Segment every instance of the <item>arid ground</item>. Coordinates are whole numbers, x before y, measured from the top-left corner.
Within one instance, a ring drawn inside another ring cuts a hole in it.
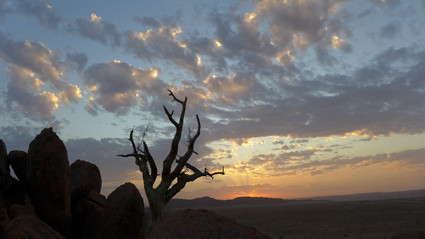
[[[381,238],[386,239],[391,238],[392,233],[411,230],[418,231],[425,231],[425,199],[402,199],[396,200],[360,201],[350,202],[308,201],[291,201],[279,205],[265,206],[214,208],[208,209],[216,214],[231,218],[244,225],[253,227],[272,238],[298,239],[311,238]]]

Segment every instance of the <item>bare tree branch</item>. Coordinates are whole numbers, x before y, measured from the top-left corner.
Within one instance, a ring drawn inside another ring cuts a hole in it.
[[[224,167],[219,171],[211,173],[206,168],[202,171],[187,162],[193,154],[198,154],[194,149],[194,145],[200,134],[201,126],[200,120],[198,115],[196,115],[197,129],[193,136],[192,131],[189,127],[188,142],[186,152],[180,157],[178,153],[179,144],[182,134],[187,102],[187,97],[183,100],[178,99],[171,90],[167,90],[172,98],[172,101],[181,104],[181,110],[178,122],[173,117],[174,111],[170,111],[163,105],[164,111],[170,121],[175,127],[175,133],[171,143],[170,150],[163,162],[163,167],[161,181],[155,189],[154,184],[158,174],[158,170],[155,162],[145,141],[145,137],[150,124],[150,120],[144,131],[140,142],[136,145],[133,138],[134,129],[131,130],[129,140],[132,146],[133,153],[117,155],[121,157],[134,157],[136,165],[138,165],[139,169],[142,173],[145,192],[149,202],[149,209],[152,220],[148,226],[151,229],[161,219],[163,211],[167,203],[179,192],[183,189],[188,182],[194,181],[200,177],[207,176],[213,178],[214,175],[220,174],[224,175]],[[177,164],[171,172],[171,170],[174,160]],[[192,174],[186,172],[190,170]]]

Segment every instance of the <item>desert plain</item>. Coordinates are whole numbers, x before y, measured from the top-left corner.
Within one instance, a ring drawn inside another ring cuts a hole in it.
[[[425,198],[411,199],[372,200],[354,201],[345,201],[341,202],[335,201],[307,200],[295,200],[276,205],[237,206],[233,207],[209,208],[209,210],[215,213],[235,220],[242,225],[253,227],[258,231],[275,239],[281,238],[292,239],[324,238],[329,239],[335,238],[360,239],[390,239],[394,233],[406,231],[425,231]]]

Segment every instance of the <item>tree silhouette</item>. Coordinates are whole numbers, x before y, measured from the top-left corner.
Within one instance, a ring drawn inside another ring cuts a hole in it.
[[[217,174],[224,174],[224,168],[220,171],[212,173],[208,172],[206,166],[203,171],[200,170],[188,162],[193,153],[197,154],[194,150],[195,142],[200,135],[201,125],[198,115],[196,115],[197,125],[197,132],[192,136],[189,128],[189,133],[187,149],[183,156],[178,155],[179,142],[181,138],[187,102],[187,96],[183,101],[177,98],[170,89],[168,94],[172,97],[172,101],[179,103],[182,108],[178,122],[173,117],[174,110],[170,113],[166,106],[162,106],[170,122],[175,126],[175,134],[172,140],[169,153],[163,161],[161,181],[155,188],[154,183],[159,175],[157,167],[153,158],[143,137],[141,142],[136,145],[133,138],[133,129],[130,133],[129,140],[132,146],[133,152],[125,155],[117,155],[123,157],[134,157],[137,165],[143,176],[144,189],[149,202],[150,221],[148,227],[150,231],[161,218],[165,207],[172,198],[185,187],[186,183],[194,181],[199,178],[205,176],[212,177]],[[193,173],[189,174],[185,168],[189,169]],[[147,131],[145,129],[144,136]],[[176,164],[173,169],[174,162]]]

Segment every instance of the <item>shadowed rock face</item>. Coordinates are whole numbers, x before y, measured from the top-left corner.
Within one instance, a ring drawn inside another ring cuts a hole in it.
[[[159,223],[151,233],[148,239],[165,239],[172,238],[179,239],[187,238],[210,239],[267,239],[270,238],[253,229],[255,228],[244,226],[231,219],[220,216],[206,210],[195,210],[189,209],[184,211],[176,213],[167,217],[160,223]]]
[[[5,239],[27,238],[38,239],[66,239],[54,230],[48,225],[39,219],[35,217],[31,216],[21,216],[15,218],[8,223],[4,235]]]
[[[90,239],[95,238],[97,231],[97,225],[103,213],[106,199],[103,195],[95,191],[91,191],[89,194],[75,202],[72,203],[72,238],[79,239]]]
[[[120,238],[139,239],[143,238],[143,229],[144,207],[143,199],[134,184],[130,183],[125,183],[112,192],[107,198],[103,214],[99,222],[97,230],[98,231],[97,238],[107,239]]]
[[[26,171],[28,159],[28,155],[26,152],[17,150],[12,150],[14,151],[10,151],[8,156],[10,164],[15,174],[19,180],[22,184],[26,184],[26,176],[27,178]]]
[[[10,178],[10,171],[8,163],[7,152],[6,146],[5,144],[1,139],[0,142],[0,189],[3,189],[6,184],[6,182],[9,175]]]
[[[63,143],[57,135],[53,132],[52,128],[46,128],[31,142],[28,151],[27,176],[27,185],[29,194],[37,214],[41,219],[63,235],[68,237],[70,230],[71,215],[70,211],[69,166],[67,152]]]
[[[95,164],[81,160],[78,160],[70,165],[70,183],[71,201],[74,202],[86,196],[92,191],[100,193],[102,184],[101,174],[98,168]]]

